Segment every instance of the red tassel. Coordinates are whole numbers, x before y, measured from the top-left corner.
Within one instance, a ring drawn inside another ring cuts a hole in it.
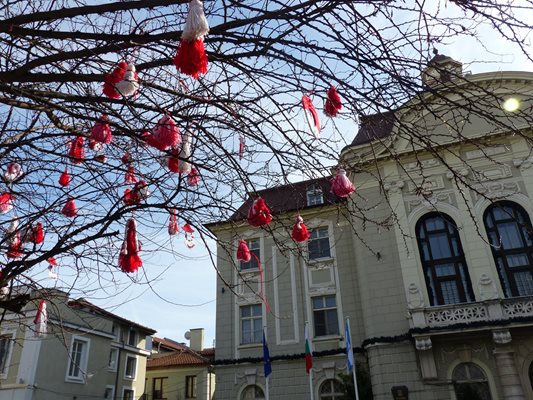
[[[331,117],[335,117],[342,108],[342,103],[341,98],[334,86],[331,86],[327,94],[327,99],[325,103],[325,111],[324,109],[325,114]]]
[[[178,173],[179,171],[179,160],[178,155],[177,157],[178,151],[176,150],[172,150],[171,155],[168,160],[168,164],[167,164],[170,171],[174,173]]]
[[[78,211],[73,198],[69,198],[64,206],[61,213],[67,217],[72,218],[76,216],[78,212]]]
[[[66,187],[70,184],[71,178],[68,172],[68,170],[66,166],[64,172],[60,175],[59,182],[60,185],[64,187]]]
[[[143,200],[147,198],[149,194],[148,187],[145,181],[142,180],[137,182],[132,190],[126,189],[123,196],[123,200],[126,205],[136,205],[140,204],[141,200]]]
[[[127,184],[133,184],[137,182],[134,171],[134,167],[131,165],[129,165],[125,177],[124,183]]]
[[[4,178],[6,182],[11,183],[12,183],[21,178],[23,174],[22,168],[20,164],[15,162],[10,162],[7,167],[7,169],[4,174]]]
[[[108,123],[107,124],[108,118],[106,115],[102,115],[99,122],[98,120],[91,130],[91,134],[90,139],[98,143],[106,144],[110,144],[113,138],[111,129]]]
[[[258,227],[260,226],[269,224],[273,220],[269,209],[264,201],[261,197],[257,197],[257,198],[252,205],[248,213],[248,221],[250,225]]]
[[[188,248],[191,249],[195,246],[194,235],[193,236],[194,231],[192,227],[187,222],[182,228],[182,229],[185,234],[185,243]]]
[[[245,240],[240,240],[239,243],[237,251],[237,260],[245,263],[250,261],[251,259],[251,253],[247,244]]]
[[[0,194],[0,214],[3,214],[9,212],[13,207],[13,201],[14,197],[11,194],[7,193],[4,193]]]
[[[47,311],[47,305],[45,300],[40,300],[36,315],[33,321],[34,325],[34,332],[36,337],[41,337],[47,334],[47,329],[48,316]]]
[[[303,222],[303,218],[302,217],[298,215],[292,232],[292,236],[296,242],[304,242],[308,240],[310,236],[310,234],[307,228]]]
[[[29,239],[29,241],[35,244],[40,244],[44,242],[44,233],[41,222],[37,222],[35,226],[31,228],[31,233]]]
[[[71,160],[74,164],[79,164],[83,162],[85,157],[84,156],[84,137],[80,136],[70,142],[70,145],[69,156]]]
[[[181,40],[176,54],[173,61],[175,66],[180,72],[188,75],[198,80],[200,74],[204,74],[207,73],[208,67],[208,60],[204,45],[203,38],[198,38],[194,40]]]
[[[127,165],[128,164],[132,161],[131,158],[130,154],[126,152],[121,158],[121,161],[122,163]]]
[[[121,98],[121,94],[114,88],[116,84],[121,81],[126,71],[127,65],[128,64],[124,61],[118,63],[117,67],[110,74],[106,74],[105,78],[105,82],[103,86],[103,93],[109,98],[113,99],[117,99]]]
[[[119,266],[123,272],[130,273],[136,272],[143,265],[138,253],[140,251],[138,239],[137,240],[136,223],[132,217],[127,223],[126,228],[125,239],[122,246],[121,251],[119,255]]]
[[[181,143],[181,136],[178,127],[173,119],[168,115],[164,115],[158,122],[152,131],[151,135],[149,134],[145,137],[148,144],[160,150],[165,150],[171,147],[178,147]]]
[[[13,237],[10,240],[7,252],[7,258],[10,259],[16,259],[21,258],[23,254],[22,251],[22,241],[20,237],[19,231],[15,231],[17,232],[12,233]]]
[[[58,264],[55,258],[53,257],[49,257],[47,260],[47,262],[51,265],[49,266],[57,267],[58,265]]]
[[[331,192],[340,197],[347,197],[355,191],[355,187],[346,175],[345,169],[339,169],[336,176],[330,180],[331,188]]]
[[[187,177],[187,184],[189,187],[193,187],[198,185],[199,181],[199,173],[197,169],[193,167]]]
[[[175,235],[179,233],[179,227],[177,219],[177,212],[175,209],[171,209],[170,212],[168,231],[169,235]]]
[[[308,124],[310,129],[316,138],[320,138],[320,132],[321,128],[319,119],[318,114],[309,96],[305,95],[302,98],[302,103]]]

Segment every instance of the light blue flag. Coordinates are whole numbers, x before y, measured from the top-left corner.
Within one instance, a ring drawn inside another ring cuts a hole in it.
[[[346,318],[345,331],[345,339],[347,358],[347,363],[349,371],[353,371],[352,370],[354,366],[354,357],[352,344],[350,334],[349,324],[349,320],[347,319]]]

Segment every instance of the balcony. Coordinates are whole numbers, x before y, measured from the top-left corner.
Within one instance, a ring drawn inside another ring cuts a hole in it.
[[[476,323],[477,326],[483,326],[483,322],[500,321],[511,320],[521,318],[520,322],[527,322],[527,317],[531,318],[531,323],[533,323],[533,296],[516,298],[488,300],[487,301],[421,308],[415,308],[410,310],[411,324],[411,328],[443,328],[450,327],[450,329],[457,328],[464,329],[465,327],[461,324],[467,324]]]

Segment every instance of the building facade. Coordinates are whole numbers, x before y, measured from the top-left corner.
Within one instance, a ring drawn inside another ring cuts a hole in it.
[[[58,400],[67,398],[118,399],[138,400],[144,393],[146,362],[151,341],[145,338],[149,335],[153,335],[155,331],[109,312],[83,299],[70,300],[66,293],[56,290],[31,292],[31,298],[36,299],[27,304],[20,314],[6,313],[1,323],[0,346],[0,398],[8,400]],[[39,299],[46,299],[48,316],[47,333],[42,336],[36,336],[33,322]]]
[[[375,399],[391,399],[406,391],[410,399],[430,400],[497,399],[533,399],[533,243],[532,232],[533,160],[531,156],[531,115],[533,92],[533,73],[509,72],[463,75],[460,63],[438,54],[423,73],[426,90],[394,111],[362,118],[357,138],[340,153],[339,164],[345,167],[358,190],[345,203],[328,200],[329,186],[317,187],[314,181],[259,192],[276,215],[268,230],[250,227],[243,218],[247,203],[232,220],[209,226],[219,239],[218,266],[221,273],[217,290],[217,399],[264,399],[265,380],[262,371],[261,326],[266,326],[273,371],[270,381],[271,399],[308,399],[310,390],[303,359],[305,321],[309,322],[312,341],[315,350],[313,391],[315,399],[341,399],[336,383],[346,363],[344,354],[333,354],[344,349],[343,318],[350,316],[353,346],[362,352],[355,356],[367,363]],[[267,308],[260,293],[258,267],[239,264],[234,257],[238,239],[245,239],[261,261]],[[298,246],[289,238],[295,214],[299,213],[313,232],[308,244]],[[322,200],[313,200],[313,192],[322,192]],[[289,199],[304,198],[305,203]]]

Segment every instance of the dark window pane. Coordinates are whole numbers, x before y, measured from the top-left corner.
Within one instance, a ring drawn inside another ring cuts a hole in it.
[[[448,235],[445,233],[438,234],[433,234],[429,236],[429,240],[430,244],[431,252],[434,260],[438,259],[447,258],[451,257],[452,255],[448,240]]]

